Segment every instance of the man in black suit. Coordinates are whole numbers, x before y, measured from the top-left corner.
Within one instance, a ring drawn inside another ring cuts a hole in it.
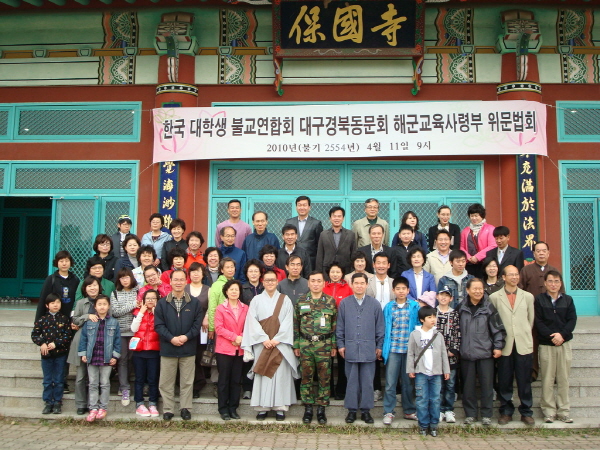
[[[395,249],[382,244],[385,234],[385,230],[383,226],[379,224],[375,224],[370,226],[369,230],[370,244],[359,248],[358,250],[363,252],[367,256],[366,261],[366,272],[374,273],[373,259],[376,254],[383,252],[388,256],[390,267],[388,271],[388,275],[393,278],[397,278],[400,274],[398,271],[398,259],[400,256]]]
[[[299,196],[296,200],[296,208],[298,216],[286,220],[286,224],[294,225],[298,231],[297,245],[301,248],[307,251],[310,257],[312,267],[315,267],[318,243],[320,235],[323,230],[321,221],[309,216],[311,205],[311,201],[309,197],[305,196]]]
[[[329,212],[330,220],[332,227],[322,232],[318,243],[315,270],[325,274],[329,267],[333,262],[337,262],[343,269],[346,274],[352,271],[352,267],[351,256],[356,249],[356,242],[354,234],[351,230],[346,229],[342,226],[345,215],[345,210],[339,206],[333,206]]]
[[[498,226],[493,230],[493,235],[497,244],[497,247],[490,250],[486,253],[486,258],[492,258],[497,262],[499,275],[503,273],[504,268],[510,265],[517,267],[520,271],[524,266],[524,256],[522,251],[508,245],[510,238],[510,231],[508,227],[504,226]]]

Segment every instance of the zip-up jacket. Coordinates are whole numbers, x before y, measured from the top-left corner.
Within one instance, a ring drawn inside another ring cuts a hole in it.
[[[154,326],[155,330],[160,337],[160,355],[166,357],[182,357],[195,356],[197,344],[203,318],[202,310],[199,301],[195,298],[184,292],[181,310],[178,313],[173,298],[172,292],[165,297],[160,299],[155,309]],[[171,343],[173,337],[184,335],[187,337],[187,341],[181,346],[176,346]]]
[[[575,306],[572,297],[563,293],[553,306],[551,298],[547,293],[542,293],[535,298],[534,305],[534,325],[538,334],[538,341],[540,345],[548,345],[553,346],[552,339],[550,335],[554,333],[560,333],[564,340],[568,341],[572,339],[577,320],[577,316]]]
[[[473,361],[493,357],[493,350],[503,350],[505,343],[506,331],[499,314],[495,307],[489,301],[485,295],[481,301],[481,305],[476,311],[474,315],[472,314],[469,306],[470,300],[468,296],[459,307],[459,317],[461,329],[461,340],[460,349],[461,359]]]

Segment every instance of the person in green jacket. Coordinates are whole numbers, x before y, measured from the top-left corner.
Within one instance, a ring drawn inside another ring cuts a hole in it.
[[[223,287],[227,281],[234,279],[234,276],[236,272],[236,264],[235,260],[229,257],[223,257],[219,263],[219,272],[220,274],[216,281],[211,286],[209,292],[208,319],[208,339],[214,339],[214,320],[216,308],[226,299],[222,291]]]
[[[86,273],[99,279],[102,289],[102,293],[110,298],[111,293],[115,290],[115,286],[113,282],[103,277],[104,273],[105,263],[104,259],[97,255],[96,255],[89,258],[86,265]],[[82,291],[83,279],[78,285],[75,298],[75,305],[80,300],[84,298]]]

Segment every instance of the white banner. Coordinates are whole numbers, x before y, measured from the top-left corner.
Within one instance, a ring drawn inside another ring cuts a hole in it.
[[[470,101],[466,102],[434,102],[277,106],[224,107],[154,109],[154,162],[207,159],[264,158],[365,158],[399,156],[462,155],[471,156],[493,154],[530,154],[547,155],[546,124],[546,105],[531,101]]]

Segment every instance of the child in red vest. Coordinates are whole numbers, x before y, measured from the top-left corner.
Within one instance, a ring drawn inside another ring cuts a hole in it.
[[[160,344],[158,335],[154,329],[154,310],[160,296],[157,291],[152,289],[144,292],[142,306],[132,312],[135,317],[131,326],[134,336],[130,342],[130,350],[133,350],[133,361],[135,372],[135,388],[134,399],[136,403],[136,414],[145,417],[159,417],[157,407],[159,391],[158,387],[160,370]],[[149,406],[145,407],[143,391],[146,383],[149,387]]]

